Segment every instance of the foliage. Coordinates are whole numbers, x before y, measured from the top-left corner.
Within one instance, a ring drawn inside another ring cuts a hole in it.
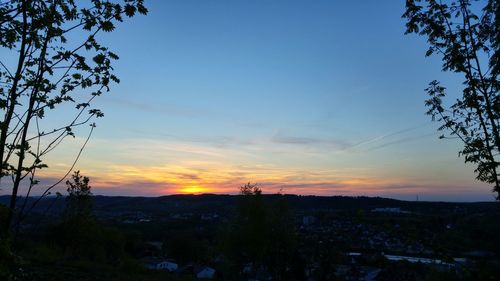
[[[91,280],[98,281],[135,281],[139,280],[144,281],[178,281],[197,280],[194,278],[173,275],[165,271],[157,270],[149,270],[144,268],[138,260],[126,259],[122,265],[115,265],[87,260],[60,260],[55,263],[45,262],[41,259],[35,262],[25,265],[24,270],[33,278],[27,279],[16,279],[14,280],[32,281],[36,280],[51,281],[87,281]]]
[[[115,229],[103,226],[94,219],[91,214],[92,210],[92,196],[91,187],[89,184],[89,178],[81,175],[79,171],[75,171],[71,180],[66,181],[68,195],[66,198],[65,210],[61,222],[53,227],[48,236],[52,244],[60,248],[66,258],[77,259],[87,259],[97,261],[112,263],[121,261],[124,257],[125,239],[121,233]]]
[[[60,249],[63,257],[66,259],[79,260],[88,260],[96,262],[103,262],[112,264],[116,263],[118,264],[123,260],[124,256],[125,240],[123,235],[115,229],[104,226],[93,220],[87,220],[79,218],[75,218],[71,220],[65,220],[54,226],[48,233],[48,241],[55,247]]]
[[[10,275],[13,270],[12,268],[16,265],[15,260],[11,251],[8,242],[7,244],[5,240],[0,240],[0,278],[3,280],[10,280]]]
[[[167,256],[173,258],[180,263],[185,264],[189,262],[206,263],[210,261],[208,257],[208,242],[203,239],[203,237],[197,237],[193,231],[183,230],[185,231],[177,231],[169,240],[165,241],[166,247],[166,252]]]
[[[240,193],[241,195],[250,196],[259,196],[254,198],[260,198],[260,196],[262,193],[262,191],[259,185],[257,184],[251,184],[250,182],[240,187]]]
[[[262,262],[269,242],[267,238],[269,235],[268,218],[269,220],[267,207],[263,201],[263,197],[259,186],[248,183],[240,188],[242,196],[240,199],[238,218],[236,222],[236,231],[240,233],[237,235],[240,240],[240,250],[243,256],[253,262]]]
[[[337,247],[336,243],[331,240],[321,240],[319,241],[315,241],[313,258],[315,261],[316,267],[313,273],[315,279],[320,280],[334,280],[335,278],[336,265],[341,264],[345,261],[344,256]]]
[[[72,177],[72,181],[66,181],[68,195],[66,198],[66,208],[65,212],[67,217],[72,218],[88,218],[91,216],[92,204],[92,196],[91,187],[89,184],[89,178],[84,176],[80,176],[80,171],[75,171]]]
[[[425,103],[429,110],[426,112],[443,125],[438,130],[448,130],[451,136],[458,138],[463,142],[464,148],[458,153],[464,157],[465,161],[476,165],[475,171],[479,180],[493,185],[493,191],[497,193],[497,199],[500,199],[500,182],[498,173],[500,146],[500,129],[499,125],[500,111],[499,83],[497,79],[500,69],[500,29],[499,20],[500,2],[493,0],[484,1],[484,7],[479,7],[476,1],[466,0],[450,1],[446,2],[434,0],[406,0],[406,11],[402,16],[407,19],[406,28],[406,34],[413,33],[427,37],[429,48],[425,56],[437,54],[442,58],[442,70],[463,74],[464,78],[462,96],[449,106],[445,105],[443,100],[446,96],[446,89],[436,80],[432,81],[426,90],[430,98]]]
[[[27,196],[39,182],[36,172],[48,166],[42,159],[69,136],[75,137],[75,129],[85,124],[91,124],[90,136],[94,127],[93,119],[104,116],[98,108],[92,107],[93,99],[110,90],[111,83],[118,83],[119,79],[113,72],[112,63],[119,58],[116,54],[98,42],[98,34],[113,31],[117,22],[123,21],[124,17],[132,17],[137,13],[146,14],[147,10],[143,4],[143,0],[124,0],[120,3],[104,0],[93,0],[86,4],[72,0],[12,0],[0,2],[0,47],[2,51],[0,62],[0,110],[4,116],[0,121],[0,170],[1,188],[11,190],[10,213],[3,231],[6,231],[11,227],[21,182],[25,179]],[[63,105],[73,105],[75,111],[73,116],[68,115],[64,118],[57,118],[61,123],[55,127],[49,126],[43,122],[50,112],[58,109],[68,111]],[[82,151],[81,149],[67,173],[56,184],[62,181],[71,171]],[[50,193],[53,184],[41,190],[44,196]],[[7,185],[7,178],[12,178],[12,185]],[[19,212],[24,212],[25,202]]]
[[[290,269],[296,248],[296,234],[287,203],[283,195],[279,194],[272,198],[267,203],[264,199],[261,188],[256,184],[247,183],[240,188],[240,198],[237,216],[231,224],[229,231],[223,239],[225,243],[225,252],[229,259],[232,263],[228,272],[232,271],[233,275],[239,274],[244,266],[251,263],[254,271],[264,270],[269,272],[274,280],[287,280],[291,275]]]

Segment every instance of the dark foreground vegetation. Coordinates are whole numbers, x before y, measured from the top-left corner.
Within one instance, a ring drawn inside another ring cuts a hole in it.
[[[411,202],[380,198],[358,197],[331,197],[284,195],[262,195],[258,186],[246,185],[239,196],[221,195],[178,195],[153,198],[88,196],[82,203],[80,193],[73,202],[71,197],[45,198],[27,219],[17,227],[11,241],[1,241],[0,280],[193,280],[202,279],[225,280],[500,280],[500,243],[499,206],[497,202],[471,203]],[[0,196],[0,203],[5,204],[10,198]],[[1,212],[2,216],[6,214],[4,206]]]

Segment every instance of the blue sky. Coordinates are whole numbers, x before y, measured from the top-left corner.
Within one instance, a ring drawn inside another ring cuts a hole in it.
[[[403,1],[147,1],[149,15],[136,17],[123,23],[112,33],[101,34],[101,40],[120,55],[115,69],[122,82],[98,101],[106,116],[101,120],[78,168],[92,177],[97,194],[156,195],[184,192],[207,192],[236,193],[239,185],[249,181],[261,183],[265,192],[275,192],[282,188],[284,192],[305,194],[382,196],[412,200],[418,195],[423,200],[493,200],[490,187],[475,181],[471,166],[467,166],[456,156],[461,144],[453,140],[438,140],[437,125],[424,112],[425,89],[429,81],[439,79],[450,90],[450,96],[460,95],[461,77],[441,72],[439,57],[425,58],[426,43],[424,38],[404,34]],[[72,143],[65,144],[50,157],[54,173],[63,168],[77,149],[79,139]]]

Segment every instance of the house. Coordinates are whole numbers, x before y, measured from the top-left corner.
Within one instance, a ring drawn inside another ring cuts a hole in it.
[[[373,212],[379,212],[396,213],[400,213],[402,212],[400,208],[396,207],[395,208],[391,208],[387,207],[388,208],[375,208],[370,211]]]
[[[161,268],[168,270],[169,272],[173,272],[177,270],[178,268],[178,264],[171,260],[167,260],[160,264],[164,266]]]
[[[314,224],[316,222],[316,218],[313,216],[303,216],[302,221],[302,225],[307,226]]]
[[[162,270],[166,270],[170,272],[172,272],[178,269],[178,264],[171,260],[162,259],[151,257],[143,260],[145,267],[149,269]]]
[[[200,266],[194,268],[194,272],[195,276],[199,279],[213,279],[215,275],[215,269],[212,268],[207,266]]]
[[[158,241],[147,241],[149,242],[145,242],[143,246],[143,256],[147,256],[152,257],[160,256],[162,253],[163,243]]]
[[[391,213],[408,214],[412,214],[412,212],[410,211],[402,210],[401,208],[397,207],[387,207],[385,208],[375,208],[371,210],[371,212],[380,213]]]

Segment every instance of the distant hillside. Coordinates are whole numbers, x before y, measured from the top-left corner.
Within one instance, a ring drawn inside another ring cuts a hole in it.
[[[220,212],[231,212],[236,205],[239,195],[224,195],[205,194],[201,195],[173,195],[157,197],[94,196],[94,211],[97,215],[115,213],[141,213],[159,216],[171,213],[197,213]],[[487,212],[494,211],[498,206],[499,202],[459,203],[437,202],[426,202],[406,201],[376,197],[317,196],[285,195],[291,209],[295,211],[326,210],[350,210],[357,209],[370,210],[376,208],[399,208],[414,212],[437,212],[459,208],[463,210],[478,212]],[[45,212],[49,214],[57,214],[63,210],[65,202],[64,198],[49,197],[42,200],[36,205],[35,212]],[[0,203],[7,204],[10,196],[0,196]],[[274,200],[278,195],[264,195],[266,200]],[[28,205],[29,207],[37,198],[29,198]]]

